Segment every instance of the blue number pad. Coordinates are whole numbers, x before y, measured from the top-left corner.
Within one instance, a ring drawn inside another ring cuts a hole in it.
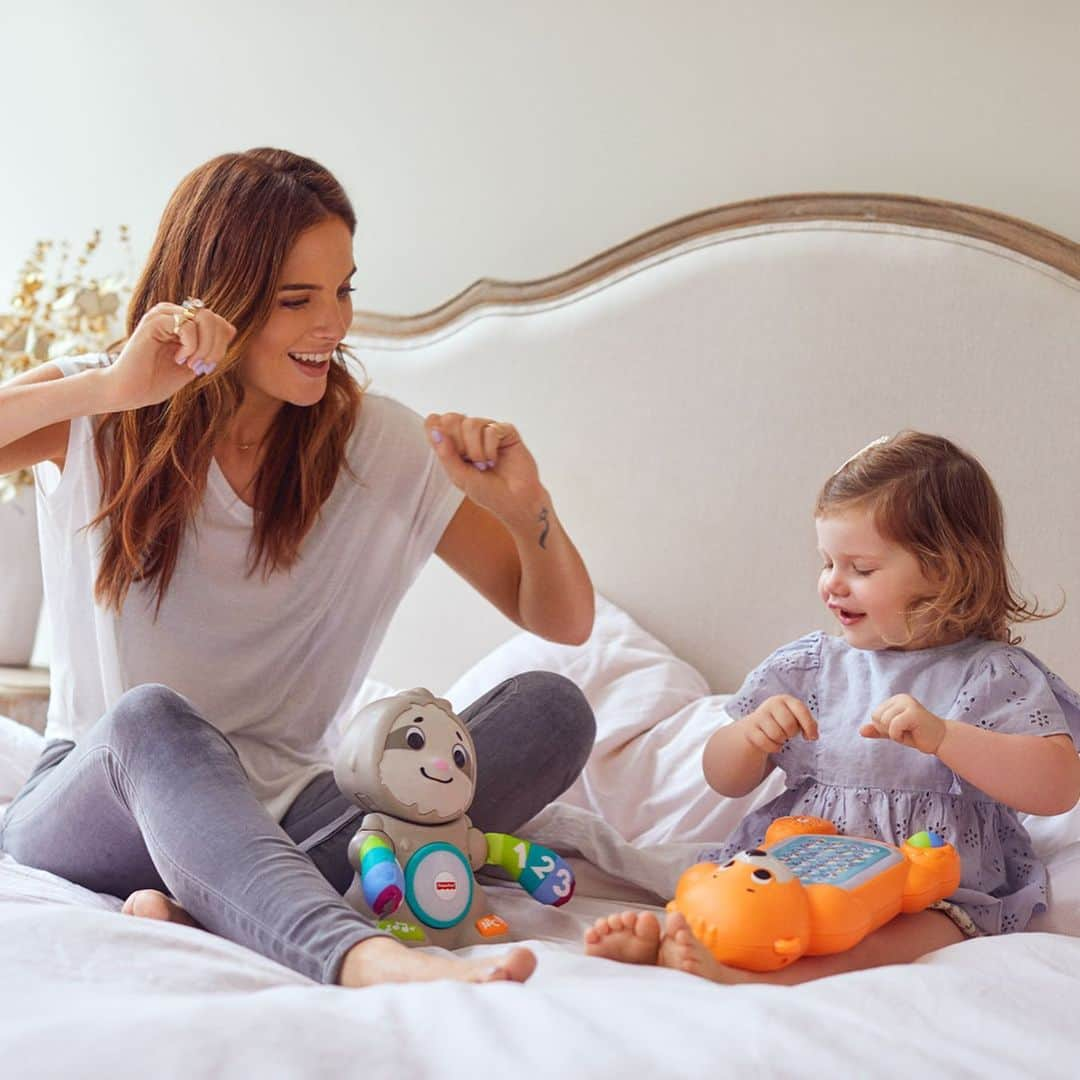
[[[769,854],[778,859],[805,884],[828,884],[851,887],[889,865],[901,858],[900,854],[888,846],[874,842],[833,835],[798,835],[770,847]]]

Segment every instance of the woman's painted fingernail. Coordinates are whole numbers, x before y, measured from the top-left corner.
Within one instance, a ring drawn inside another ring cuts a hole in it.
[[[206,363],[200,360],[195,366],[194,370],[197,375],[207,375],[210,369]]]
[[[481,471],[485,471],[489,467],[483,462],[473,462],[475,468]]]
[[[209,363],[205,364],[205,374],[209,375],[215,371],[217,365],[215,361],[215,363]]]
[[[179,366],[183,366],[188,362],[189,358],[182,355],[178,355],[175,359],[175,363]]]
[[[486,465],[490,468],[494,468],[497,462],[493,460],[489,460]]]
[[[431,438],[434,443],[438,444],[442,442],[443,438],[442,433],[437,429],[433,429],[431,433]]]

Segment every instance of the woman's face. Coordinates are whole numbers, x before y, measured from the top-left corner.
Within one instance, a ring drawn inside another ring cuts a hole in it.
[[[341,219],[333,216],[301,233],[286,257],[270,318],[252,339],[238,366],[245,390],[274,400],[307,407],[316,404],[325,393],[331,356],[345,336],[352,319],[351,280],[354,270],[351,231]]]

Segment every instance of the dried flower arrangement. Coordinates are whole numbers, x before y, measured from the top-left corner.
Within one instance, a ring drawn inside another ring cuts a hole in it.
[[[90,276],[90,265],[101,243],[101,231],[96,229],[69,271],[70,247],[67,242],[57,245],[47,240],[39,241],[18,276],[10,313],[0,313],[0,383],[39,364],[66,355],[102,351],[123,334],[122,315],[131,290],[127,277],[115,276],[104,278]],[[29,469],[0,477],[0,503],[13,499],[20,488],[33,482]],[[130,244],[127,226],[119,227],[119,241],[130,262]]]

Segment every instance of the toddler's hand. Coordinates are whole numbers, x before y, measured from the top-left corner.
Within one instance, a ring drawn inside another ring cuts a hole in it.
[[[767,699],[756,709],[740,721],[747,741],[757,749],[766,754],[778,752],[787,740],[800,734],[808,740],[816,740],[818,736],[817,722],[804,702],[791,695],[776,695]]]
[[[886,738],[930,755],[936,754],[946,733],[946,722],[923,707],[919,701],[907,694],[898,694],[887,699],[872,712],[871,723],[860,727],[860,735],[869,738]]]

